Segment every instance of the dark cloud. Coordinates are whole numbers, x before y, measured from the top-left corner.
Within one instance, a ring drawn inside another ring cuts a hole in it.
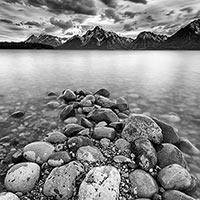
[[[153,17],[149,15],[149,16],[146,17],[146,21],[150,23],[156,21]]]
[[[14,23],[10,20],[6,19],[0,19],[0,24],[2,22],[3,23],[8,24],[12,24]]]
[[[116,13],[115,9],[109,8],[107,10],[106,8],[104,13],[106,17],[110,19],[114,19],[115,24],[116,23],[120,21],[121,21],[121,20],[120,16]]]
[[[135,30],[135,26],[134,28],[132,24],[124,24],[123,30],[124,29],[126,31],[130,31]]]
[[[199,11],[197,11],[196,15],[195,13],[195,18],[200,18],[200,9]]]
[[[41,27],[42,26],[39,22],[33,21],[27,21],[29,22],[25,22],[24,25],[32,26]]]
[[[134,18],[136,14],[135,12],[130,11],[126,11],[124,14],[125,18],[126,17]]]
[[[63,29],[64,32],[66,30],[73,27],[73,24],[71,20],[67,21],[62,20],[58,20],[54,18],[50,18],[50,23],[55,26],[60,28]]]
[[[117,5],[117,1],[115,0],[101,0],[103,3],[110,7],[116,7]]]
[[[169,11],[166,15],[166,16],[170,16],[174,14],[175,13],[174,10]]]
[[[180,10],[180,11],[187,12],[187,13],[191,13],[193,10],[193,8],[191,7],[186,7],[181,9]]]
[[[135,3],[146,4],[147,4],[147,1],[145,0],[125,0],[128,1]]]

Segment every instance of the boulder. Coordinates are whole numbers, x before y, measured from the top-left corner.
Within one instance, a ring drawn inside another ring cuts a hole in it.
[[[144,115],[136,114],[131,114],[128,119],[122,132],[122,138],[126,139],[129,142],[133,141],[138,138],[141,137],[147,138],[148,139],[152,142],[156,144],[160,144],[161,143],[163,138],[161,129],[151,118]]]
[[[119,197],[119,187],[121,179],[120,174],[116,168],[112,166],[102,166],[100,167],[96,167],[90,170],[81,184],[79,189],[78,196],[78,200],[97,200],[95,199],[102,200],[117,200]]]
[[[165,192],[164,192],[162,196],[163,200],[195,200],[194,198],[189,196],[184,193],[177,190],[169,190]]]
[[[25,163],[20,163],[15,165],[9,169],[7,173],[5,178],[4,183],[5,186],[8,191],[16,192],[20,192],[25,193],[30,192],[34,187],[39,178],[40,174],[40,168],[38,164],[30,162],[23,162]]]
[[[65,200],[70,199],[73,195],[75,188],[76,190],[75,185],[76,181],[79,175],[84,172],[84,169],[82,164],[76,161],[73,161],[69,163],[60,167],[57,167],[53,169],[47,178],[44,184],[43,191],[44,195],[48,197],[54,197],[58,200]]]
[[[53,167],[58,167],[71,161],[71,157],[69,153],[66,151],[58,151],[60,152],[56,152],[50,155],[50,157],[48,159],[48,164]]]
[[[53,145],[49,143],[40,141],[38,142],[33,142],[25,146],[23,150],[23,154],[24,158],[25,158],[29,161],[35,162],[39,164],[41,164],[47,161],[49,157],[54,151],[55,149]]]
[[[111,141],[115,138],[116,134],[114,129],[109,127],[96,127],[94,130],[93,135],[92,133],[92,138],[93,138],[97,140],[101,140],[103,138],[107,138],[111,140]]]
[[[157,193],[158,191],[158,187],[156,182],[151,175],[142,170],[137,169],[137,170],[134,171],[130,173],[129,178],[131,185],[131,191],[135,194],[140,198],[151,198],[153,194]]]

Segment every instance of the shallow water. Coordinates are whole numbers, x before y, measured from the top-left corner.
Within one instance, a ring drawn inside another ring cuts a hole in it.
[[[60,93],[64,88],[77,89],[83,88],[93,91],[105,87],[110,91],[113,98],[120,96],[125,96],[129,102],[131,108],[140,108],[142,112],[147,112],[154,116],[167,121],[179,130],[181,136],[185,136],[200,149],[200,52],[196,51],[55,51],[49,50],[45,51],[35,50],[0,50],[0,122],[11,112],[18,109],[32,109],[32,112],[37,112],[37,106],[39,110],[44,102],[41,99],[50,91]],[[1,127],[0,123],[0,137],[6,135],[6,127]],[[199,157],[191,162],[196,165],[200,165]],[[34,108],[26,106],[30,103],[34,104]],[[168,117],[172,112],[175,117]]]

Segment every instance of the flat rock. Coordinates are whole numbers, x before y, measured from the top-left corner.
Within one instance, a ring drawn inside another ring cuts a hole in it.
[[[100,95],[95,95],[95,103],[100,106],[104,108],[110,108],[114,106],[115,106],[115,102],[111,100],[110,99]]]
[[[161,143],[163,138],[161,129],[151,118],[144,115],[136,114],[131,114],[128,119],[122,132],[122,138],[126,139],[129,142],[133,141],[138,138],[141,137],[147,138],[148,139],[152,142],[156,144],[160,144]]]
[[[132,192],[136,193],[139,198],[151,198],[153,194],[157,193],[158,191],[158,187],[156,182],[151,175],[142,170],[141,170],[138,169],[132,172],[131,172],[129,177],[131,184],[131,188]]]
[[[157,158],[156,151],[153,146],[151,142],[148,139],[144,138],[138,138],[133,142],[131,142],[131,151],[135,154],[136,158],[135,156],[136,163],[140,166],[140,168],[146,171],[148,171],[156,166],[157,162]]]
[[[103,155],[99,149],[95,147],[89,146],[82,146],[84,147],[80,147],[77,151],[77,152],[76,156],[77,160],[86,161],[92,163],[92,162],[103,161],[105,159]]]
[[[184,168],[181,166],[177,164],[172,164],[162,169],[158,174],[157,181],[161,184],[164,189],[169,190],[173,189],[178,190],[186,190],[191,187],[192,181],[192,177],[188,171]]]
[[[20,200],[17,195],[14,194],[10,192],[4,192],[0,193],[0,199],[3,200]]]
[[[71,157],[69,153],[66,151],[58,151],[60,152],[56,152],[52,153],[48,159],[48,164],[53,167],[58,167],[71,161]]]
[[[81,184],[79,190],[78,196],[78,200],[117,200],[119,197],[119,187],[121,179],[120,174],[116,168],[111,166],[103,166],[99,167],[96,167],[90,170]]]
[[[9,169],[7,173],[5,178],[4,183],[5,186],[8,191],[16,192],[20,192],[25,193],[30,191],[34,188],[35,184],[38,180],[40,175],[40,168],[38,164],[30,162],[23,162],[25,163],[20,163],[15,165]]]
[[[114,129],[109,127],[96,127],[94,130],[93,134],[92,135],[93,138],[97,140],[101,140],[103,138],[107,138],[111,140],[111,141],[115,138],[116,134]]]
[[[75,183],[79,175],[84,172],[84,170],[82,164],[76,161],[73,161],[69,163],[60,167],[57,167],[53,169],[47,178],[44,184],[43,191],[44,195],[50,197],[54,197],[58,200],[65,200],[70,199],[73,195],[75,188]]]
[[[94,93],[96,94],[94,95],[99,95],[109,98],[110,97],[110,93],[107,89],[103,88],[101,89],[100,89]]]
[[[165,192],[164,192],[163,196],[162,194],[163,200],[195,200],[194,198],[189,196],[184,193],[177,190],[169,190]]]
[[[163,143],[159,150],[157,152],[158,163],[159,167],[163,168],[169,165],[174,164],[178,164],[185,168],[186,168],[186,162],[182,153],[175,145],[168,143]]]
[[[63,129],[63,134],[64,132],[65,136],[70,137],[77,135],[78,133],[84,129],[84,127],[78,124],[67,124]]]
[[[39,164],[41,164],[47,161],[49,157],[54,151],[55,149],[53,145],[49,143],[45,142],[38,141],[40,142],[33,142],[25,146],[23,150],[23,154],[24,158],[25,158],[29,161],[35,162]]]
[[[55,132],[51,132],[46,135],[45,140],[46,141],[53,144],[60,143],[64,143],[67,139],[67,137],[62,133],[58,131],[53,131]]]
[[[61,120],[61,121],[65,121],[67,118],[71,117],[75,117],[75,111],[73,105],[69,105],[64,108],[63,109],[60,113],[59,116]]]
[[[103,121],[104,121],[109,124],[113,122],[118,122],[119,120],[118,116],[110,109],[106,108],[102,108],[98,109],[95,109],[90,112],[87,117],[88,119],[93,121],[97,123]]]

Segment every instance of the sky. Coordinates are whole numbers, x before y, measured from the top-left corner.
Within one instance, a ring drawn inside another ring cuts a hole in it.
[[[0,0],[0,41],[23,41],[33,34],[37,35],[42,34],[48,34],[67,38],[77,34],[84,34],[89,29],[91,29],[98,25],[106,30],[113,31],[120,35],[135,38],[141,31],[151,31],[157,34],[165,34],[169,36],[173,34],[182,27],[195,19],[200,18],[200,0],[136,0]]]

